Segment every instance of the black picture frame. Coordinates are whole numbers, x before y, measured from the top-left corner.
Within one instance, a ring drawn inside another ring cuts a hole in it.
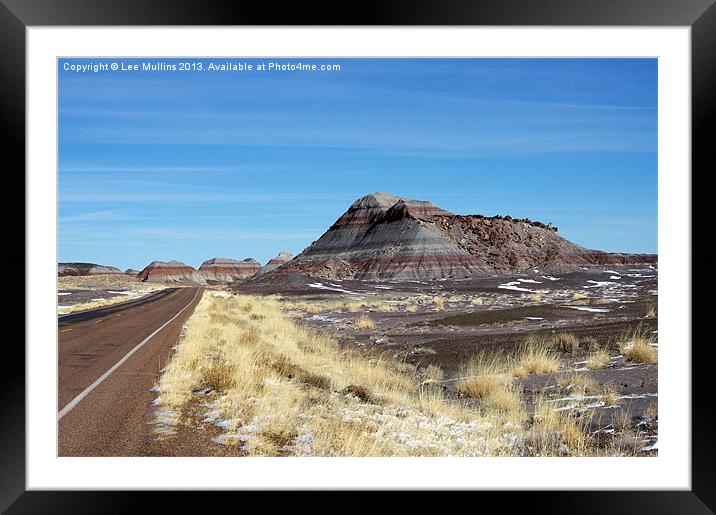
[[[0,0],[0,106],[6,191],[17,197],[26,189],[19,170],[25,169],[25,29],[32,26],[201,25],[466,25],[687,26],[691,28],[692,115],[692,270],[707,270],[716,260],[707,253],[703,235],[709,234],[709,214],[697,212],[708,205],[710,165],[713,145],[708,128],[716,126],[716,0],[528,0],[472,1],[464,0],[362,1],[352,9],[335,5],[288,3],[278,8],[273,3],[252,1],[164,0]],[[509,493],[511,503],[529,500],[531,512],[568,513],[714,513],[716,509],[716,446],[711,430],[714,420],[709,383],[713,361],[709,359],[710,339],[704,339],[701,345],[692,345],[692,491],[602,491]],[[144,509],[149,498],[156,498],[161,493],[53,492],[25,491],[25,353],[18,343],[6,345],[4,380],[0,392],[1,419],[0,432],[0,508],[10,513],[47,512],[75,513],[92,512],[126,512]],[[13,270],[13,289],[24,292],[17,269],[25,262],[25,224],[19,224],[19,208],[7,199],[3,204],[6,234],[15,237],[11,256],[3,252],[4,270]],[[710,302],[698,302],[694,294],[691,300],[693,327],[709,317]],[[171,503],[185,504],[187,494],[174,492]],[[358,510],[362,503],[343,501],[346,511]],[[212,494],[219,503],[232,493]],[[425,494],[415,494],[412,498],[420,503]],[[503,493],[480,493],[484,496],[507,495]],[[692,342],[677,342],[685,347]]]

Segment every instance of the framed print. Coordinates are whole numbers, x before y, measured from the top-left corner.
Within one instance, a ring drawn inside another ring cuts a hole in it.
[[[498,6],[416,3],[409,9],[367,5],[352,21],[296,9],[283,12],[281,20],[253,5],[250,17],[232,5],[110,4],[82,2],[2,4],[3,116],[9,151],[25,171],[26,212],[23,237],[26,300],[24,353],[16,349],[5,393],[3,507],[20,514],[57,503],[67,512],[138,506],[135,490],[529,490],[540,509],[569,512],[593,502],[613,512],[711,513],[716,502],[710,483],[714,468],[706,367],[711,363],[692,326],[709,304],[692,296],[692,277],[707,283],[709,258],[691,252],[710,216],[691,213],[709,187],[692,188],[694,177],[704,179],[713,106],[715,7],[705,2],[562,3],[506,2]]]

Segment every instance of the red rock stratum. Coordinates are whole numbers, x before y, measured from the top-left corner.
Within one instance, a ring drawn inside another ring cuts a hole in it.
[[[224,258],[214,258],[203,262],[198,271],[206,281],[225,282],[230,282],[252,276],[261,269],[261,264],[252,258],[247,258],[242,261]]]
[[[146,266],[137,276],[140,280],[148,282],[181,283],[188,283],[205,285],[206,281],[200,273],[192,267],[178,261],[173,260],[168,262],[155,261]]]

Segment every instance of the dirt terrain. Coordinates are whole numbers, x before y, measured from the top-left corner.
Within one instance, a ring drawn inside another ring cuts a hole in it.
[[[447,394],[457,396],[456,385],[463,372],[460,368],[473,356],[480,353],[514,354],[529,338],[558,339],[566,333],[577,347],[567,351],[556,348],[551,351],[560,358],[561,368],[558,373],[532,375],[519,379],[527,405],[546,401],[565,410],[581,411],[594,410],[592,425],[596,433],[609,435],[617,423],[639,428],[656,449],[658,372],[657,363],[642,363],[626,357],[620,352],[636,337],[646,340],[651,347],[658,348],[658,286],[656,265],[611,265],[607,267],[582,267],[575,271],[553,275],[540,273],[538,269],[519,275],[500,274],[462,281],[392,281],[319,280],[300,277],[275,285],[234,284],[236,292],[279,295],[289,315],[337,338],[341,345],[361,349],[373,356],[401,361],[419,371],[438,366],[445,375],[441,382]],[[588,358],[600,352],[607,355],[604,363],[587,365]]]

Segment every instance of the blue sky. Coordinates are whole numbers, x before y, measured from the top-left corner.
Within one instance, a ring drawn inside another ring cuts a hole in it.
[[[211,257],[256,258],[263,263],[282,250],[298,253],[321,235],[356,198],[377,190],[430,201],[458,214],[505,214],[553,223],[565,238],[594,249],[625,252],[657,252],[657,60],[643,59],[232,59],[257,65],[263,62],[341,64],[341,71],[323,72],[208,72],[208,62],[227,63],[227,59],[202,60],[203,71],[78,73],[64,70],[66,64],[150,62],[145,59],[104,60],[73,59],[59,60],[59,177],[59,260],[92,262],[140,269],[153,260],[178,259],[194,266]],[[187,59],[161,59],[174,65]]]

